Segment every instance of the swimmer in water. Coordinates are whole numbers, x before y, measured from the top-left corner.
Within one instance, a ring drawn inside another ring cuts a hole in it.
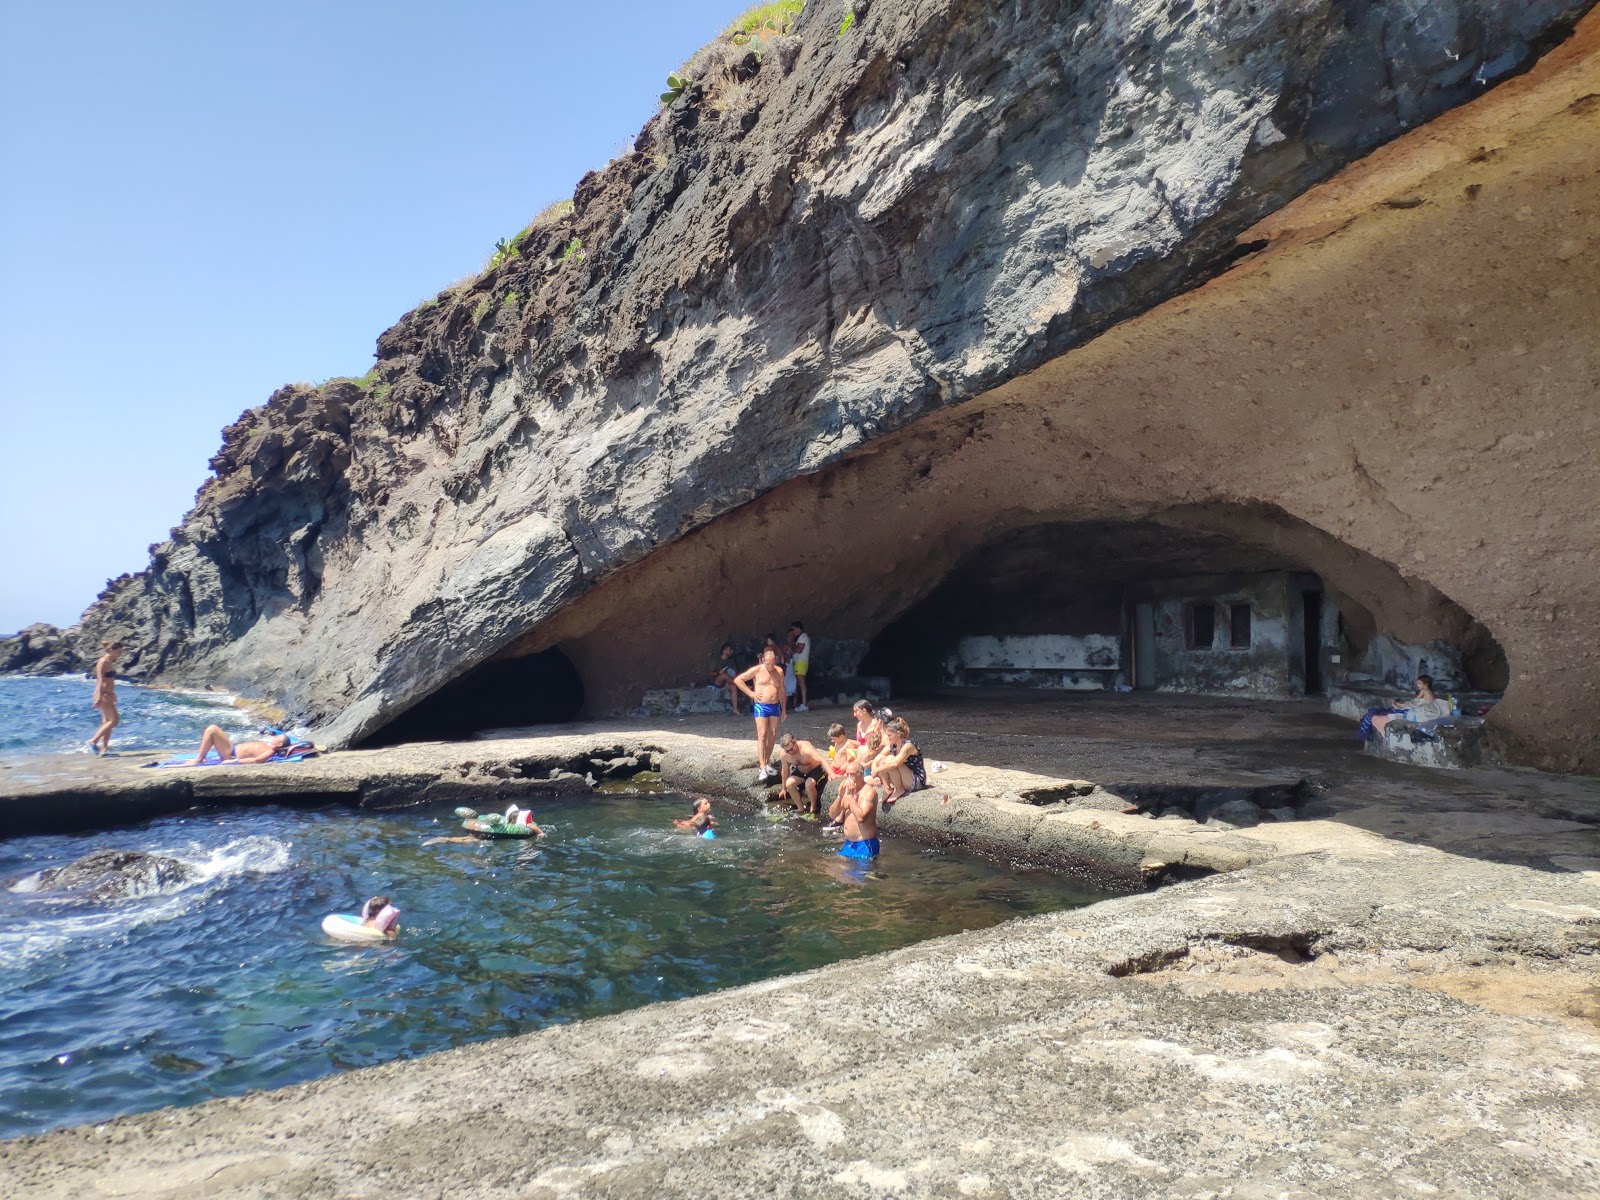
[[[398,936],[400,913],[387,896],[376,896],[369,899],[360,912],[362,926],[378,929],[386,938],[392,939]]]
[[[717,825],[711,814],[712,805],[709,798],[702,797],[696,801],[692,815],[686,819],[675,819],[673,823],[677,828],[684,829],[698,836],[705,836]]]

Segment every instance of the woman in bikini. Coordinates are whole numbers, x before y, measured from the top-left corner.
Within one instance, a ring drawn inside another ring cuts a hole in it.
[[[889,744],[874,765],[874,778],[880,781],[887,789],[884,799],[885,805],[891,805],[907,794],[927,788],[926,769],[924,759],[917,747],[909,741],[909,725],[902,719],[897,717],[890,720],[883,728]]]
[[[881,732],[882,726],[874,705],[866,699],[856,701],[853,712],[857,722],[856,731],[856,741],[859,746],[866,748],[873,732]]]
[[[109,744],[112,731],[120,724],[120,720],[115,689],[115,665],[124,650],[120,642],[109,642],[104,645],[104,652],[94,665],[95,687],[90,706],[100,712],[102,724],[90,741],[88,746],[101,756],[109,752]]]

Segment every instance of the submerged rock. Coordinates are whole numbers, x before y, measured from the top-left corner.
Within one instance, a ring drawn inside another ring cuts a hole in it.
[[[194,867],[178,859],[131,850],[98,850],[63,867],[46,869],[40,873],[36,887],[38,891],[71,891],[99,901],[157,894],[195,879]]]

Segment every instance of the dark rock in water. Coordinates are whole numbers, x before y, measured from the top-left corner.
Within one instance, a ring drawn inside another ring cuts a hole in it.
[[[88,664],[78,651],[74,635],[49,624],[39,623],[29,626],[11,637],[0,638],[0,673],[16,673],[38,675],[73,673],[86,670]]]
[[[195,879],[194,868],[180,860],[136,851],[99,849],[63,867],[48,869],[40,873],[37,885],[38,891],[71,891],[95,899],[105,900],[157,894]]]

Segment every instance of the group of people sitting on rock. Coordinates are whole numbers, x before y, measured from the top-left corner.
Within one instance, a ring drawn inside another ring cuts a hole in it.
[[[810,820],[821,819],[829,782],[839,781],[834,798],[827,808],[826,831],[839,831],[845,839],[840,855],[868,860],[879,855],[878,814],[908,794],[927,787],[927,767],[923,754],[910,739],[909,724],[886,708],[880,713],[870,700],[861,699],[854,706],[855,728],[853,734],[840,722],[829,726],[827,749],[787,731],[780,736],[777,727],[788,716],[775,647],[764,648],[759,664],[734,677],[734,685],[752,700],[757,740],[758,786],[779,784],[782,798]]]

